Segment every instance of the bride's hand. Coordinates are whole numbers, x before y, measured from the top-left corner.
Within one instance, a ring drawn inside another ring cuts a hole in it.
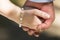
[[[39,18],[41,18],[46,20],[50,18],[50,15],[45,12],[42,11],[37,9],[33,9],[29,10],[24,10],[24,13],[29,13],[27,14],[34,15],[35,16],[33,20],[34,21],[30,21],[33,22],[31,24],[36,26],[30,26],[32,27],[26,26],[24,26],[22,27],[24,31],[27,31],[29,35],[34,35],[36,33],[34,32],[39,33],[40,31],[39,32],[40,28],[38,30],[39,25],[43,23],[41,22],[44,21]],[[30,19],[26,19],[27,21],[26,22]],[[30,20],[32,20],[31,18]]]

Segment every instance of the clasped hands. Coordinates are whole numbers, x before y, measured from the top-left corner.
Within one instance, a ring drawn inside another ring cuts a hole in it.
[[[20,17],[20,14],[21,12],[25,14],[26,13],[30,14],[35,16],[33,22],[32,21],[33,25],[36,25],[34,27],[30,27],[24,26],[22,24],[22,29],[28,33],[29,35],[33,35],[37,37],[39,36],[40,32],[41,32],[46,29],[50,26],[54,19],[54,13],[53,15],[54,11],[53,13],[53,8],[52,4],[45,5],[42,9],[43,11],[36,9],[24,10],[23,10],[9,1],[10,0],[4,0],[6,1],[2,0],[0,4],[0,11],[3,13],[0,13],[2,15],[13,21],[14,21],[19,24],[20,20],[19,21]],[[4,1],[4,2],[3,3],[3,1]],[[2,5],[1,6],[1,4],[2,4]],[[6,5],[5,6],[5,4],[6,4]],[[48,7],[47,8],[47,6],[48,6]],[[44,11],[45,11],[45,12],[44,13]],[[46,14],[46,12],[47,12],[47,13]],[[26,20],[27,20],[27,19],[26,18]]]
[[[23,24],[22,27],[24,31],[26,31],[29,35],[33,35],[37,37],[39,36],[40,32],[44,31],[45,29],[43,29],[43,27],[44,25],[43,24],[44,24],[44,22],[50,18],[50,15],[45,12],[42,11],[37,9],[24,10],[24,14],[26,14],[27,18],[24,16],[25,17],[25,20],[24,20],[24,18],[23,18],[23,21],[25,21],[25,25],[30,24],[28,26],[24,26],[24,23],[22,23]],[[27,15],[27,14],[29,14],[32,15],[33,18],[30,18],[31,16],[29,18],[29,15]],[[27,21],[28,23],[26,23]],[[26,13],[27,13],[27,14]]]

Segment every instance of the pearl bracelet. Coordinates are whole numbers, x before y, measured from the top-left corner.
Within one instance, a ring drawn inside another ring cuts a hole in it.
[[[19,27],[23,26],[22,25],[21,26],[23,18],[24,14],[24,13],[21,12],[20,15],[20,20],[19,18],[20,22]],[[23,8],[22,9],[23,11]]]

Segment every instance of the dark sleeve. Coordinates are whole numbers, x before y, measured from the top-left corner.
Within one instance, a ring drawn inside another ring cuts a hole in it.
[[[18,25],[16,22],[12,21],[5,17],[1,15],[0,16],[0,25],[7,26],[11,26],[9,27],[14,26],[16,26],[14,27],[18,26]]]
[[[16,23],[12,21],[1,15],[0,16],[0,26],[4,27],[8,30],[7,34],[9,31],[10,38],[9,36],[10,40],[31,40],[29,39],[34,40],[32,39],[36,40],[35,39],[34,37],[30,37],[27,33],[22,30],[23,29],[18,27],[20,26]]]

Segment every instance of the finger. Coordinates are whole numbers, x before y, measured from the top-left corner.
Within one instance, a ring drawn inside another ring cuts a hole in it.
[[[49,14],[45,12],[40,10],[36,10],[34,14],[45,19],[51,18],[50,17],[50,15]]]
[[[35,37],[39,37],[39,34],[34,34]]]
[[[55,18],[51,18],[46,20],[45,21],[45,22],[41,24],[40,25],[41,29],[43,30],[48,29],[51,25],[54,19]]]
[[[28,34],[31,36],[35,33],[33,32],[35,31],[31,30],[27,32],[29,33]]]
[[[39,37],[40,31],[37,29],[34,33],[33,35],[36,37]]]
[[[44,30],[48,29],[51,24],[52,23],[42,23],[44,24],[40,24],[42,25],[40,26],[42,30]]]
[[[44,30],[42,28],[42,24],[44,23],[40,24],[39,24],[37,28],[38,30],[38,32],[43,32]]]
[[[45,11],[46,12],[50,15],[50,18],[43,23],[42,25],[42,29],[46,29],[49,28],[49,25],[50,27],[55,18],[55,15],[53,3],[49,3],[49,4],[42,7],[41,10]],[[48,6],[48,7],[47,8],[47,6]]]
[[[25,13],[34,14],[35,15],[43,18],[46,19],[50,18],[50,15],[48,13],[41,11],[37,9],[33,9],[29,10],[25,10]]]
[[[34,35],[35,37],[39,37],[39,34],[42,33],[38,30],[39,31],[35,31]]]
[[[21,28],[25,31],[29,31],[29,28],[25,27],[23,27]]]

